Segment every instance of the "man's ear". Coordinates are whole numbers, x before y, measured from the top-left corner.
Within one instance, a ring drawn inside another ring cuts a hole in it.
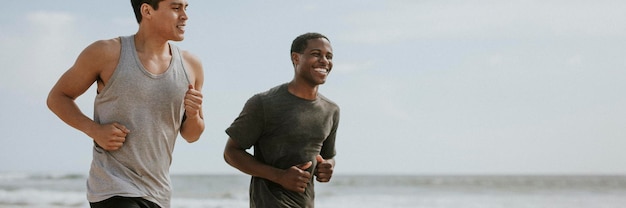
[[[295,52],[292,52],[291,55],[291,59],[294,66],[294,67],[299,64],[299,62],[300,54]]]
[[[149,19],[152,13],[153,9],[148,3],[143,3],[140,8],[140,10],[142,15],[142,19],[146,19],[147,18]]]

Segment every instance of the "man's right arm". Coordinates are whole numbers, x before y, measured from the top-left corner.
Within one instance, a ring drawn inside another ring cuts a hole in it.
[[[76,104],[75,99],[84,93],[95,82],[100,79],[102,74],[111,74],[106,71],[107,67],[111,66],[111,57],[115,57],[115,40],[108,40],[95,42],[83,50],[72,67],[63,74],[51,90],[48,96],[47,102],[48,108],[67,124],[83,132],[95,140],[101,146],[107,150],[117,150],[122,144],[128,131],[124,126],[115,123],[107,125],[102,125],[98,124],[88,117],[84,115]],[[119,57],[119,48],[116,56]]]
[[[287,169],[283,170],[262,163],[256,159],[242,148],[240,146],[234,139],[229,138],[224,151],[224,158],[227,163],[245,173],[257,177],[264,178],[281,185],[284,188],[288,190],[302,193],[304,192],[311,178],[311,174],[305,170],[312,166],[312,162],[308,162],[297,166],[293,166]]]

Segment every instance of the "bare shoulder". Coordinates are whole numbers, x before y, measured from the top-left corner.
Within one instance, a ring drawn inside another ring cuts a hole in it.
[[[85,54],[85,58],[92,59],[96,59],[91,61],[96,61],[107,62],[111,59],[118,59],[121,52],[121,41],[118,37],[113,39],[99,40],[94,42],[85,48],[85,50],[81,54],[81,56]]]
[[[202,70],[202,64],[200,59],[195,55],[190,52],[185,50],[181,50],[181,52],[185,62],[191,66],[189,67],[194,67],[194,70]]]
[[[191,80],[194,84],[196,88],[197,89],[201,89],[202,86],[204,81],[204,74],[202,64],[200,58],[195,55],[185,50],[181,50],[181,53],[184,60],[183,60],[188,67],[187,71],[189,74]]]
[[[120,52],[119,40],[111,39],[97,41],[86,47],[80,54],[73,65],[63,74],[57,83],[53,88],[51,92],[52,95],[60,95],[69,96],[73,98],[77,97],[86,91],[97,80],[103,87],[105,82],[110,76],[115,69]]]
[[[92,82],[98,80],[100,85],[99,88],[103,87],[106,84],[113,73],[118,63],[121,52],[121,40],[118,38],[112,38],[114,39],[99,40],[92,43],[83,50],[77,59],[74,65],[70,70],[78,74],[82,74],[83,79],[89,79],[86,81]]]

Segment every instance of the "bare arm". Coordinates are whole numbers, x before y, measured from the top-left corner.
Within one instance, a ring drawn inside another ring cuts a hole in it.
[[[194,85],[190,84],[189,89],[186,94],[184,99],[185,111],[184,119],[181,128],[180,134],[187,142],[191,143],[197,141],[204,130],[205,126],[203,118],[202,107],[202,101],[203,97],[201,91],[203,85],[204,77],[202,66],[200,60],[196,57],[187,52],[183,52],[184,61],[189,68],[188,73],[190,80]]]
[[[231,138],[229,138],[224,151],[224,158],[227,163],[245,173],[257,177],[264,178],[281,185],[285,189],[302,193],[304,192],[311,177],[311,174],[305,170],[309,168],[312,164],[312,162],[308,162],[304,164],[293,166],[288,169],[282,170],[262,163],[257,160],[242,148],[240,146],[236,141]]]
[[[115,55],[115,40],[109,40],[107,41],[98,41],[89,46],[80,54],[75,63],[69,70],[65,72],[51,90],[48,96],[47,103],[50,110],[66,123],[72,127],[82,131],[93,139],[102,147],[107,150],[115,150],[121,147],[125,139],[126,134],[130,132],[121,124],[115,123],[104,125],[98,124],[88,117],[84,115],[76,104],[75,99],[81,95],[95,82],[100,79],[102,74],[111,75],[106,73],[115,69],[110,69],[111,57],[119,57],[119,51]],[[118,64],[116,60],[113,60],[114,64]]]

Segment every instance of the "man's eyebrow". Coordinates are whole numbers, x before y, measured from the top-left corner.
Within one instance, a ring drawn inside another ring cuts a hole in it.
[[[188,2],[187,4],[184,4],[180,2],[173,2],[169,4],[171,5],[169,6],[185,6],[185,7],[189,6]]]
[[[312,49],[308,52],[321,52],[324,50],[317,48],[313,48],[315,49]],[[329,51],[326,53],[333,54],[332,51]]]

